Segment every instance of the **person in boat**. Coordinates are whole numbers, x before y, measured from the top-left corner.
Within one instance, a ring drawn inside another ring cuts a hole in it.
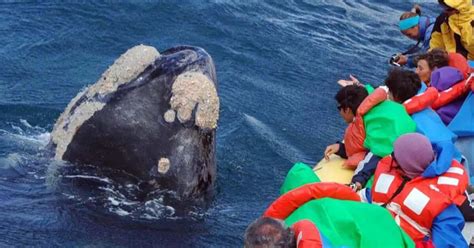
[[[314,224],[308,220],[301,220],[288,227],[286,225],[284,221],[279,219],[262,216],[250,224],[246,230],[244,236],[244,248],[257,248],[270,247],[291,248],[296,247],[300,248],[311,247],[323,247],[328,245],[328,243],[320,233]]]
[[[248,248],[265,247],[296,247],[300,248],[315,247],[362,247],[367,248],[390,247],[397,248],[414,247],[414,243],[393,220],[392,216],[384,209],[374,205],[364,203],[359,201],[359,196],[349,188],[340,184],[314,183],[316,184],[307,184],[293,189],[284,193],[281,197],[274,201],[264,214],[246,228],[244,239],[244,247]],[[345,196],[352,201],[344,200]]]
[[[418,66],[416,72],[424,82],[438,90],[439,94],[437,100],[432,104],[432,108],[438,113],[445,124],[451,130],[458,136],[455,145],[466,159],[465,164],[471,175],[471,183],[474,183],[473,170],[474,172],[474,125],[471,124],[474,122],[474,97],[473,93],[474,89],[474,80],[472,70],[464,57],[457,53],[447,53],[439,49],[434,49],[428,53],[420,56],[417,60]]]
[[[391,101],[385,101],[387,98],[379,90],[375,90],[369,85],[364,86],[359,83],[353,76],[350,85],[339,82],[343,87],[336,94],[335,98],[338,103],[338,109],[341,116],[348,125],[345,131],[344,138],[344,142],[340,142],[327,146],[324,153],[326,160],[330,155],[334,154],[347,159],[344,165],[349,168],[356,170],[350,184],[356,191],[365,186],[374,173],[376,165],[381,158],[391,153],[393,149],[393,141],[401,135],[407,133],[415,131],[415,124],[405,110],[402,105]],[[368,95],[368,91],[374,92]]]
[[[430,49],[439,48],[443,49],[449,52],[454,52],[462,54],[466,58],[470,60],[474,60],[474,34],[473,30],[474,20],[474,8],[472,4],[472,0],[438,0],[439,4],[443,7],[443,11],[436,19],[430,42]]]
[[[410,12],[405,12],[400,16],[399,27],[402,34],[411,39],[417,41],[416,45],[409,48],[406,52],[400,53],[395,57],[394,61],[400,65],[405,65],[411,68],[417,67],[414,61],[415,57],[420,54],[428,51],[431,37],[431,33],[433,29],[435,21],[435,18],[431,18],[427,16],[421,16],[421,7],[416,4]]]
[[[426,136],[434,147],[437,147],[437,158],[435,162],[439,165],[430,167],[433,175],[439,176],[449,169],[451,162],[453,158],[460,162],[462,161],[461,154],[454,145],[457,137],[452,131],[448,129],[441,119],[430,107],[432,103],[436,98],[438,93],[433,87],[429,88],[422,84],[419,78],[415,73],[411,71],[395,69],[384,82],[388,89],[390,98],[404,105],[407,110],[417,125],[417,132]],[[474,210],[471,206],[471,200],[467,197],[464,202],[460,203],[458,206],[462,213],[466,221],[474,221]],[[469,171],[466,167],[466,173],[469,179]]]
[[[449,54],[445,51],[440,49],[434,49],[428,53],[420,55],[416,60],[417,62],[417,67],[416,72],[420,78],[426,85],[434,87],[440,92],[444,91],[448,94],[453,95],[451,101],[441,106],[437,106],[441,104],[434,104],[434,107],[445,124],[448,125],[460,109],[466,97],[469,90],[470,80],[467,84],[464,80],[466,80],[470,69],[467,61],[461,55],[454,53]],[[465,86],[461,88],[459,92],[448,90],[459,83]]]
[[[467,243],[461,234],[465,223],[463,217],[456,205],[464,201],[466,197],[465,192],[468,180],[464,167],[455,160],[451,160],[450,167],[440,176],[432,172],[439,170],[431,168],[439,166],[436,159],[438,154],[433,151],[430,141],[424,136],[418,133],[409,133],[401,136],[395,141],[393,154],[385,157],[380,161],[376,171],[372,188],[360,191],[361,199],[368,202],[379,205],[388,209],[402,229],[416,242],[427,241],[434,244],[434,247],[467,247]]]
[[[286,227],[285,223],[281,220],[276,219],[268,217],[260,217],[249,225],[245,232],[244,237],[244,248],[271,247],[281,247],[287,248],[296,247],[296,242],[292,228]]]

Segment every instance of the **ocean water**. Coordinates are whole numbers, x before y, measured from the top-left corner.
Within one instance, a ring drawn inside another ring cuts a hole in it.
[[[321,158],[325,146],[341,138],[345,125],[337,112],[334,96],[338,88],[336,81],[353,73],[363,82],[381,85],[389,67],[387,61],[391,54],[405,49],[412,42],[402,36],[396,27],[400,13],[411,8],[413,1],[328,1],[245,1],[215,0],[211,1],[146,1],[93,3],[62,3],[0,2],[0,247],[18,246],[59,247],[241,247],[243,231],[278,195],[279,188],[288,170],[294,162],[303,161],[312,164]],[[51,159],[51,154],[45,149],[54,123],[67,104],[81,89],[95,82],[113,61],[129,48],[139,44],[152,45],[160,51],[183,44],[203,47],[213,58],[216,66],[221,104],[217,141],[218,173],[215,197],[207,209],[188,208],[184,210],[166,204],[163,199],[169,192],[150,200],[140,202],[134,181],[116,172],[72,165]],[[440,10],[435,1],[421,2],[425,14],[436,15]]]

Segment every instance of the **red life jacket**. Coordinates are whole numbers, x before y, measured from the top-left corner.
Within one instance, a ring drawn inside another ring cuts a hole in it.
[[[417,177],[409,181],[403,186],[403,178],[400,170],[397,169],[398,166],[391,156],[387,156],[379,162],[374,179],[374,184],[372,188],[372,199],[373,203],[386,206],[402,229],[416,242],[431,237],[431,228],[434,220],[445,208],[454,203],[461,201],[465,197],[463,194],[467,185],[467,177],[463,167],[454,161],[452,165],[447,172],[438,177],[430,178]],[[400,187],[403,187],[398,195],[394,195]]]
[[[286,219],[291,213],[310,200],[323,198],[327,197],[336,199],[347,200],[360,201],[360,196],[348,187],[342,184],[325,182],[319,182],[317,183],[307,184],[292,190],[282,195],[269,206],[263,215],[267,217],[271,217],[279,219]]]
[[[474,83],[473,85],[474,80],[471,76],[457,83],[451,87],[443,91],[439,92],[438,98],[433,103],[431,106],[434,110],[436,110],[453,101],[457,99],[462,96],[466,95],[469,91],[470,87],[474,87]],[[433,87],[428,87],[431,88]]]
[[[297,248],[321,248],[323,247],[323,243],[321,239],[320,233],[315,224],[308,220],[302,220],[293,224],[292,226],[297,244]]]
[[[410,115],[414,113],[418,112],[430,106],[435,110],[440,108],[464,95],[466,95],[470,88],[470,87],[474,86],[474,78],[468,78],[463,80],[449,88],[443,91],[439,92],[436,88],[432,87],[428,87],[426,91],[411,98],[404,102],[403,104],[405,108]]]
[[[349,168],[354,169],[356,168],[359,162],[363,160],[366,154],[366,149],[364,146],[364,141],[366,137],[366,134],[363,117],[366,114],[375,106],[387,99],[387,94],[382,88],[378,88],[367,97],[364,100],[359,106],[355,114],[354,121],[350,123],[345,132],[344,136],[344,140],[346,151],[348,158],[344,165]]]
[[[264,216],[279,219],[286,219],[294,211],[309,201],[327,197],[338,199],[347,200],[360,201],[360,197],[348,187],[344,185],[336,183],[326,183],[321,182],[317,183],[307,184],[288,192],[281,196],[270,205],[264,213]],[[320,248],[323,244],[320,233],[315,225],[311,222],[307,220],[302,220],[293,225],[297,241],[297,248]]]
[[[467,60],[464,56],[458,53],[449,53],[448,56],[448,65],[452,67],[456,68],[461,72],[464,77],[464,79],[467,77],[471,70],[471,69]]]
[[[438,94],[439,96],[437,89],[433,87],[428,87],[425,92],[422,93],[414,96],[404,102],[403,104],[408,114],[412,115],[410,114],[416,113],[430,106],[438,99]]]

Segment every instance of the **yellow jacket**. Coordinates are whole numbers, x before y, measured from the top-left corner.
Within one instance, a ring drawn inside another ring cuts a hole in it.
[[[462,54],[471,60],[474,60],[474,35],[473,31],[474,19],[474,8],[472,5],[472,0],[444,0],[445,4],[459,11],[459,13],[451,15],[446,19],[446,14],[441,14],[437,19],[432,34],[430,42],[430,50],[434,48],[441,48],[449,52],[457,52]]]

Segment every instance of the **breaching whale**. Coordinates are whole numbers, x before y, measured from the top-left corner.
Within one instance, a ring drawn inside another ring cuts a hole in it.
[[[215,68],[212,58],[204,49],[190,46],[178,46],[159,53],[154,47],[139,45],[130,49],[122,55],[107,69],[96,83],[83,90],[71,101],[55,123],[51,136],[50,146],[57,160],[64,160],[79,165],[92,165],[100,167],[104,166],[124,171],[137,177],[156,187],[175,191],[179,197],[193,199],[210,195],[216,176],[216,130],[219,113],[219,101]]]

